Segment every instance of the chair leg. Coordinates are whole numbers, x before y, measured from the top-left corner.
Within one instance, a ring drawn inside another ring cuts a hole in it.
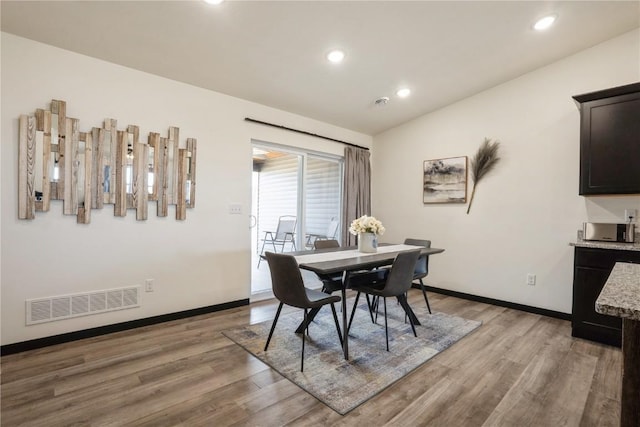
[[[267,351],[268,346],[272,337],[275,327],[284,303],[280,302],[269,334],[264,350],[265,351]]]
[[[374,323],[378,324],[377,323],[377,319],[379,311],[379,301],[380,297],[378,296],[376,296],[373,303],[374,307],[375,314],[375,318]]]
[[[373,323],[375,323],[373,313],[373,309],[372,301],[370,301],[369,294],[365,294],[367,302],[368,308],[372,322]]]
[[[414,323],[412,318],[409,315],[409,319],[410,323],[414,336],[415,337],[417,337],[417,335]]]
[[[386,346],[386,350],[389,351],[388,333],[387,314],[386,297],[383,297],[384,312],[385,318],[385,328]]]
[[[360,292],[358,292],[356,296],[356,297],[350,318],[347,328],[347,334],[350,329],[351,324],[356,310],[358,301],[360,296]]]
[[[427,296],[425,287],[422,279],[419,279],[420,284],[423,295],[428,309],[429,314],[432,314]]]
[[[336,326],[340,342],[341,347],[343,346],[343,342],[341,328],[340,328],[336,310],[334,305],[332,302],[331,305],[332,312]]]
[[[313,322],[313,321],[315,317],[319,312],[321,308],[314,308],[309,311],[307,318],[307,322],[309,323]],[[303,333],[305,329],[306,325],[304,321],[298,326],[298,327],[295,332],[296,333]]]
[[[304,322],[306,326],[305,330],[302,335],[303,335],[301,357],[301,372],[303,372],[304,364],[304,354],[305,346],[306,336],[308,333],[307,311],[305,307],[304,312]]]
[[[408,315],[407,314],[405,310],[404,322],[406,325]],[[405,298],[407,297],[408,293],[409,292],[405,292]],[[400,304],[399,300],[398,303],[399,304]]]

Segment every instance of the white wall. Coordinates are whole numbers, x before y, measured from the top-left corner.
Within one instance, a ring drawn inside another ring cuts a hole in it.
[[[251,198],[251,139],[274,142],[340,155],[344,152],[341,144],[245,122],[246,116],[371,147],[371,137],[271,108],[130,69],[7,34],[2,32],[1,73],[2,106],[1,175],[2,204],[1,213],[1,313],[3,345],[83,329],[249,298],[250,294],[250,232],[248,228]],[[80,119],[80,131],[101,125],[105,118],[116,118],[120,129],[129,124],[139,125],[142,139],[151,131],[166,133],[169,126],[179,126],[181,141],[190,136],[198,139],[198,155],[196,208],[187,210],[187,221],[176,221],[173,206],[167,218],[157,218],[154,204],[150,203],[148,221],[135,221],[135,211],[129,211],[126,218],[114,218],[112,205],[92,212],[91,225],[78,225],[74,216],[63,216],[61,202],[54,201],[49,212],[36,214],[36,220],[17,220],[17,199],[18,119],[21,114],[33,113],[36,108],[47,108],[51,99],[67,100],[67,116]],[[142,307],[133,309],[25,327],[25,299],[141,284],[148,278],[155,278],[155,293],[142,293]],[[241,203],[244,215],[228,215],[230,203]]]
[[[438,287],[567,313],[571,312],[573,247],[569,247],[583,221],[623,222],[624,207],[640,209],[640,196],[578,197],[579,155],[579,111],[570,96],[640,81],[640,32],[636,30],[591,48],[376,136],[373,145],[373,214],[383,221],[387,229],[382,241],[399,241],[407,237],[432,239],[432,246],[447,249],[443,254],[432,257],[428,284]],[[502,159],[495,170],[480,183],[469,216],[465,204],[422,205],[422,160],[461,156],[473,156],[484,137],[495,138],[501,142],[500,153]],[[537,274],[537,285],[528,287],[525,283],[527,273]],[[427,86],[414,91],[430,91]]]

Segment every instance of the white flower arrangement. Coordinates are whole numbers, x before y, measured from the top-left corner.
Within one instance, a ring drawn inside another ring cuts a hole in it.
[[[358,235],[362,233],[372,233],[376,235],[381,235],[385,232],[385,228],[379,220],[372,216],[363,215],[363,216],[352,221],[349,228],[349,232],[354,235]]]

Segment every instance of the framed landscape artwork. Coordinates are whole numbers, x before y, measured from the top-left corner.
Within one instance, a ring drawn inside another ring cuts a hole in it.
[[[423,203],[427,204],[436,203],[466,203],[467,171],[467,156],[430,160],[424,161],[423,170]]]

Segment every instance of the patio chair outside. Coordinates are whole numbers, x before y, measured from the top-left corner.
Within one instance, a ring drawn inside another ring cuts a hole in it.
[[[323,234],[308,234],[306,237],[306,241],[305,246],[309,249],[314,249],[314,244],[316,240],[331,240],[335,239],[339,226],[339,221],[334,217],[332,217],[328,224],[327,231]]]
[[[284,252],[285,245],[289,243],[294,251],[296,250],[295,239],[295,232],[297,220],[296,216],[285,215],[279,217],[278,224],[275,231],[266,231],[264,236],[259,258],[258,259],[258,267],[259,267],[264,253],[265,245],[271,245],[274,252]],[[277,246],[281,249],[278,251]]]

